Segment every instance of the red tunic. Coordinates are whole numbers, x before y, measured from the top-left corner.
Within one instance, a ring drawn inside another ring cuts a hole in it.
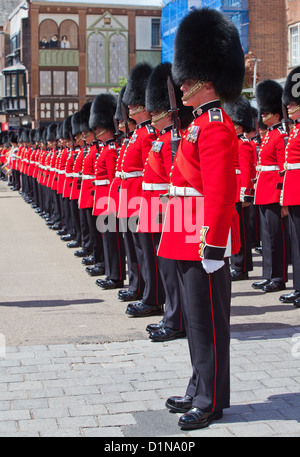
[[[238,155],[236,161],[236,167],[237,189],[236,202],[244,202],[251,199],[254,194],[253,189],[253,184],[252,180],[255,175],[255,164],[253,156],[253,147],[248,139],[242,135],[238,137]]]
[[[63,192],[64,185],[65,179],[65,169],[68,156],[68,149],[66,148],[64,148],[61,154],[60,159],[58,165],[58,173],[57,192],[58,194],[62,194]]]
[[[259,153],[259,157],[257,169],[257,180],[255,188],[255,198],[254,202],[256,205],[260,205],[276,203],[280,201],[280,187],[278,187],[278,183],[282,183],[283,178],[279,176],[278,172],[283,170],[285,158],[285,138],[287,135],[281,124],[277,124],[269,129],[263,138]]]
[[[93,192],[95,187],[94,185],[95,175],[95,167],[96,155],[98,151],[97,143],[93,143],[89,148],[86,155],[83,160],[82,165],[82,178],[80,194],[79,199],[79,208],[93,208],[94,196]]]
[[[300,119],[296,120],[293,128],[289,136],[289,137],[285,153],[285,162],[284,166],[285,170],[281,203],[284,206],[291,206],[300,204],[300,133],[299,135],[300,127]]]
[[[186,193],[191,189],[191,193],[198,192],[200,196],[175,196],[169,199],[158,255],[168,258],[182,260],[201,260],[202,258],[220,260],[239,251],[239,229],[238,216],[235,209],[236,191],[236,181],[235,162],[238,151],[238,139],[232,121],[218,103],[213,102],[202,106],[197,110],[198,116],[191,124],[183,136],[175,158],[171,175],[171,186],[178,186],[178,191]]]
[[[71,189],[73,181],[73,176],[74,158],[74,154],[75,156],[74,150],[70,150],[68,154],[68,155],[65,168],[65,178],[63,190],[63,197],[65,198],[69,198],[71,193]]]
[[[151,121],[146,121],[136,126],[136,129],[131,137],[121,162],[121,176],[122,180],[120,192],[119,210],[118,217],[121,218],[127,218],[138,214],[140,205],[140,201],[142,194],[142,184],[143,178],[142,176],[145,162],[152,144],[156,137],[156,130],[148,123]],[[130,177],[126,173],[131,173],[135,175]]]
[[[138,232],[161,232],[167,206],[167,201],[162,202],[160,195],[168,192],[169,177],[172,165],[171,143],[172,131],[171,133],[172,125],[162,131],[156,141],[153,143],[146,161],[143,179],[143,189],[139,218]]]
[[[117,157],[118,159],[117,152],[118,147],[113,139],[112,139],[105,142],[101,147],[98,155],[96,159],[95,168],[95,175],[96,175],[93,207],[93,215],[107,214],[108,200],[110,186],[115,176],[115,172]]]
[[[77,153],[77,157],[75,158],[73,170],[73,180],[72,184],[71,189],[70,199],[74,200],[79,199],[81,187],[81,179],[79,175],[82,171],[83,162],[84,156],[84,150],[82,149]]]

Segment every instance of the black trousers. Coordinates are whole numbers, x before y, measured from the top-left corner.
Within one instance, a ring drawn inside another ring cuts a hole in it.
[[[104,259],[105,265],[105,273],[108,278],[112,280],[124,280],[126,276],[125,259],[125,252],[123,236],[119,231],[119,221],[113,213],[108,216],[99,216],[100,223],[100,227],[103,238]]]
[[[166,326],[174,330],[184,330],[185,326],[183,317],[182,304],[178,276],[177,260],[169,259],[157,256],[159,270],[165,293],[165,298],[164,315],[163,320]],[[153,233],[156,251],[157,252],[161,236],[161,233]]]
[[[200,261],[178,261],[179,281],[183,305],[183,309],[192,367],[192,374],[185,393],[193,398],[193,406],[198,407],[207,412],[217,411],[229,407],[230,399],[229,365],[230,351],[230,323],[231,279],[228,259],[226,259],[225,264],[222,268],[211,274],[205,272]]]
[[[258,206],[251,203],[249,207],[249,221],[251,237],[251,246],[252,248],[259,247],[261,242],[260,229],[260,217],[259,210]]]
[[[90,252],[92,252],[92,247],[90,235],[88,222],[86,210],[84,209],[78,208],[80,222],[81,236],[81,241],[82,249],[84,249]],[[76,201],[77,206],[78,204],[78,200],[73,200]]]
[[[236,254],[231,256],[231,265],[232,269],[241,273],[245,273],[253,270],[252,252],[251,249],[252,245],[251,240],[250,223],[249,219],[250,213],[250,206],[242,208],[242,203],[236,203],[235,207],[237,212],[239,216],[240,230],[240,234],[241,246],[239,252]]]
[[[158,266],[158,258],[156,252],[154,236],[152,233],[135,233],[133,235],[134,244],[136,252],[137,259],[141,269],[141,274],[145,284],[142,301],[143,303],[154,306],[162,306],[165,301],[165,293],[161,277]]]
[[[300,290],[300,206],[288,206],[289,214],[288,218],[289,222],[289,228],[291,248],[291,255],[293,271],[293,285],[295,290]]]
[[[71,216],[73,231],[74,232],[73,239],[78,242],[79,245],[82,245],[82,239],[80,221],[78,205],[78,201],[73,199],[72,201],[70,198],[69,203]]]
[[[278,202],[273,204],[259,205],[260,212],[261,232],[262,247],[263,269],[263,278],[277,282],[287,282],[287,275],[289,252],[288,218],[288,217],[281,218],[281,207]]]
[[[141,274],[141,269],[137,258],[134,241],[133,237],[134,237],[132,230],[129,229],[129,219],[125,218],[121,218],[119,221],[119,225],[120,231],[123,236],[127,267],[128,278],[129,284],[129,291],[130,291],[136,294],[142,294],[144,290],[145,284],[143,278]]]
[[[89,233],[91,244],[92,253],[93,253],[95,261],[95,265],[100,265],[98,264],[104,265],[104,255],[102,235],[98,229],[97,222],[97,216],[92,215],[92,208],[85,208],[84,210],[86,214],[89,229]]]

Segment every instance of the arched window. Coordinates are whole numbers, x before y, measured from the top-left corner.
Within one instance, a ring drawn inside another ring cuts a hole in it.
[[[109,67],[110,71],[110,83],[119,84],[119,77],[127,78],[127,47],[126,38],[121,34],[115,34],[110,36],[109,45],[109,53],[110,63]]]
[[[39,27],[39,47],[43,49],[44,48],[58,48],[59,46],[59,38],[58,27],[57,23],[53,20],[51,19],[47,19],[43,21],[42,21]]]
[[[78,27],[76,23],[72,20],[67,19],[69,20],[65,20],[60,24],[59,31],[60,48],[66,48],[77,49],[78,47]]]
[[[105,37],[101,34],[92,33],[89,37],[88,42],[88,79],[89,83],[105,83]]]

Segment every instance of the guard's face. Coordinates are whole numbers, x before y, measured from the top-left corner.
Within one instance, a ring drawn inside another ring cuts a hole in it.
[[[299,118],[300,116],[300,105],[295,102],[291,102],[288,106],[288,115],[290,119],[295,120]]]

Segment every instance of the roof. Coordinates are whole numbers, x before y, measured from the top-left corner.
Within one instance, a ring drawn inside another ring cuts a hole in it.
[[[102,2],[98,0],[88,0],[85,4],[85,6],[94,5],[101,7],[106,6],[111,8],[115,6],[117,7],[122,6],[127,7],[134,6],[142,8],[162,8],[163,4],[162,0],[143,0],[142,5],[140,0],[112,0],[111,3],[106,0]],[[69,4],[73,4],[75,5],[79,3],[82,4],[82,1],[78,0],[65,0],[61,1],[57,0],[37,0],[37,2],[32,0],[31,3],[54,3],[59,5],[68,3]]]

